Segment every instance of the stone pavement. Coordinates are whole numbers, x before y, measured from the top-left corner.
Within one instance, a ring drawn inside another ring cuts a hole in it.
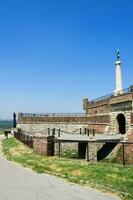
[[[29,169],[25,168],[22,167],[10,161],[8,161],[4,158],[3,157],[0,149],[0,200],[118,200],[119,198],[112,195],[104,194],[101,192],[93,190],[94,189],[85,188],[75,184],[71,184],[62,179],[46,174],[39,174],[35,173]]]

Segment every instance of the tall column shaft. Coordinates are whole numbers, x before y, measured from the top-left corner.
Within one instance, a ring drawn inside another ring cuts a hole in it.
[[[122,93],[122,80],[121,67],[121,63],[119,60],[115,62],[116,68],[116,88],[114,92],[116,95]]]

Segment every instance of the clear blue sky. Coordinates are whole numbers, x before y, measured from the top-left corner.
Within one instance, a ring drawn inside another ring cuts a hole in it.
[[[0,95],[0,118],[10,118],[14,112],[82,112],[82,99],[86,96],[90,99],[110,93],[115,89],[115,68],[114,63],[116,59],[115,55],[115,51],[118,47],[121,51],[121,55],[123,78],[123,84],[125,88],[133,83],[133,5],[132,0],[77,0],[5,0],[0,2]]]

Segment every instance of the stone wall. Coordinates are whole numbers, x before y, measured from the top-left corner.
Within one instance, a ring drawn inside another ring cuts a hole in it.
[[[108,104],[109,100],[103,100],[105,101],[94,102],[93,104],[93,102],[89,104],[90,103],[86,104],[89,106],[83,107],[87,110],[86,111],[87,116],[99,114],[104,114],[108,113],[109,109],[109,102]]]
[[[110,97],[110,101],[109,104],[113,104],[125,102],[130,101],[132,102],[133,98],[133,94],[131,92],[130,94],[126,94],[115,96],[114,95],[111,99]]]
[[[23,124],[24,122],[24,124],[28,123],[26,124],[32,123],[30,124],[39,123],[58,123],[62,122],[60,123],[64,122],[65,124],[65,122],[70,123],[85,123],[89,122],[89,118],[87,117],[60,117],[56,116],[54,117],[48,116],[44,117],[46,116],[35,117],[37,116],[33,117],[20,117],[20,116],[19,114],[18,122],[19,124]]]
[[[85,117],[58,117],[44,116],[38,117],[34,116],[30,117],[23,117],[23,113],[19,113],[18,122],[18,127],[22,129],[22,131],[30,134],[35,135],[38,133],[43,133],[43,134],[47,133],[48,128],[53,129],[61,129],[62,132],[71,133],[80,133],[80,130],[81,128],[83,133],[84,129],[85,128],[92,130],[94,129],[99,133],[103,133],[108,131],[109,123],[110,119],[109,115],[101,115]]]
[[[86,150],[86,159],[91,162],[96,162],[97,160],[97,151],[98,145],[97,147],[97,142],[88,142],[87,146],[88,144],[88,146]]]
[[[101,123],[99,124],[105,123],[109,123],[110,121],[110,117],[108,113],[108,115],[106,114],[107,115],[99,114],[95,114],[97,115],[92,116],[94,115],[90,116],[88,116],[88,122],[90,123],[94,123],[96,124]]]
[[[90,102],[90,101],[87,100],[89,99],[84,99],[83,102],[83,108],[86,112],[87,116],[92,115],[109,113],[110,112],[110,108],[112,104],[118,104],[124,108],[126,110],[127,110],[129,106],[130,111],[132,109],[131,106],[133,106],[129,103],[132,103],[133,101],[133,93],[125,93],[120,95],[114,96],[112,93],[112,95],[108,97],[109,96],[101,98],[100,98],[96,100]],[[128,103],[129,105],[127,106]]]
[[[125,92],[122,94],[116,95],[118,96],[111,95],[100,98],[93,101],[88,101],[88,99],[86,97],[83,101],[83,107],[88,117],[90,116],[91,118],[91,122],[96,123],[98,122],[97,117],[99,115],[106,116],[100,118],[100,122],[108,123],[109,125],[109,129],[108,129],[110,133],[114,133],[114,134],[119,132],[119,129],[117,119],[116,119],[118,114],[120,114],[120,113],[124,115],[126,119],[126,133],[129,133],[130,128],[133,123],[133,115],[132,111],[133,107],[133,93],[132,86],[127,90],[122,92]],[[101,127],[99,124],[98,128],[100,128]],[[93,114],[93,118],[92,116]]]
[[[70,117],[72,116],[65,117],[57,116],[53,117],[49,116],[31,117],[23,117],[20,112],[19,114],[18,121],[19,124],[35,124],[40,123],[38,124],[43,123],[64,123],[62,122],[67,123],[109,123],[110,118],[109,115],[99,115],[84,117],[86,116],[82,117]]]
[[[133,164],[133,144],[129,144],[125,145],[125,153],[126,163]],[[133,127],[132,125],[132,129],[130,133],[131,134],[128,134],[127,138],[128,138],[127,142],[128,141],[133,143]]]
[[[118,124],[117,119],[118,114],[123,114],[125,116],[126,120],[126,132],[127,134],[130,129],[131,123],[131,111],[120,111],[118,112],[111,112],[110,115],[110,126],[109,131],[112,133],[118,133],[119,132],[118,128]]]
[[[48,131],[48,128],[53,129],[55,128],[56,130],[56,134],[58,134],[58,129],[62,130],[61,131],[61,134],[65,133],[68,134],[75,134],[79,133],[80,135],[80,127],[82,131],[82,133],[84,132],[84,128],[90,129],[91,130],[95,129],[97,133],[103,133],[108,131],[109,125],[105,123],[83,123],[85,124],[79,123],[40,123],[42,124],[36,123],[38,124],[18,124],[18,126],[22,131],[22,132],[26,133],[30,135],[35,135],[39,133],[46,135],[47,135]]]
[[[131,113],[131,124],[133,124],[133,113]]]
[[[33,149],[34,153],[40,154],[41,155],[50,156],[54,156],[54,136],[47,136],[49,137],[41,136],[34,136],[33,139]]]

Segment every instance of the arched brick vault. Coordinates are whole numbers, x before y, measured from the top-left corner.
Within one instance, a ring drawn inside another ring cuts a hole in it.
[[[128,111],[123,112],[119,112],[119,111],[117,112],[111,112],[110,115],[110,132],[115,133],[119,133],[119,127],[118,118],[116,118],[120,115],[123,115],[125,118],[125,133],[129,133],[128,132],[131,126],[131,119],[132,113]]]

